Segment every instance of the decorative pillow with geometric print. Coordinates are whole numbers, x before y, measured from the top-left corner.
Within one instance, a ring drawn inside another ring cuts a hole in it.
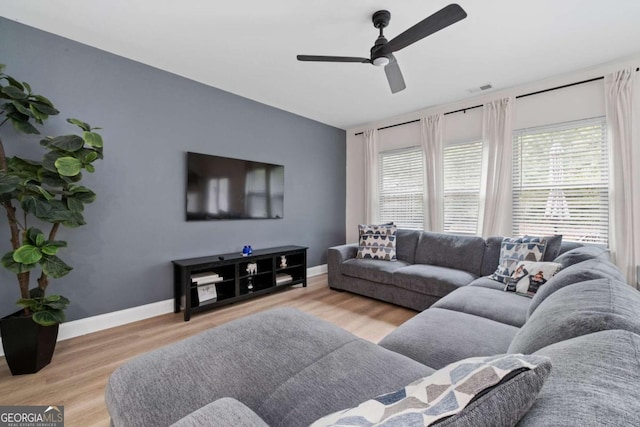
[[[524,261],[542,261],[546,250],[546,239],[542,237],[536,237],[527,236],[520,238],[511,238],[505,237],[501,244],[499,264],[493,275],[487,276],[491,279],[507,284],[518,263]]]
[[[364,402],[357,407],[340,411],[326,416],[313,423],[311,427],[342,426],[428,426],[446,420],[446,426],[493,426],[498,419],[503,421],[502,425],[515,425],[532,405],[551,369],[550,358],[541,356],[514,354],[469,358],[449,365],[424,378],[420,379],[397,391],[379,396]]]
[[[390,222],[389,224],[373,225],[359,225],[359,246],[357,254],[357,258],[364,259],[377,259],[391,261],[396,261],[396,242],[397,226]]]

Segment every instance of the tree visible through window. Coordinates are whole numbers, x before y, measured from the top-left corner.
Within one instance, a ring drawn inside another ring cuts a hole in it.
[[[606,127],[604,118],[596,118],[514,131],[513,158],[513,205],[512,209],[513,223],[513,234],[519,236],[527,234],[532,235],[562,234],[564,240],[608,244],[608,150],[606,142]]]

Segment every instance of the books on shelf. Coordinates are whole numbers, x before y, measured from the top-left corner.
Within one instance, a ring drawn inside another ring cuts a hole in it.
[[[293,279],[291,275],[284,273],[278,273],[276,276],[276,284],[278,285],[291,282]]]
[[[216,273],[212,272],[205,272],[203,273],[191,274],[191,281],[198,286],[207,284],[216,283],[220,282],[224,280],[224,278]]]
[[[199,302],[203,302],[217,299],[217,293],[215,283],[205,285],[197,287],[198,295]]]

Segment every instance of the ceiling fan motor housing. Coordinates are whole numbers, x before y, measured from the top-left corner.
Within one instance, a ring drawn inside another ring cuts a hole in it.
[[[382,55],[376,55],[375,53],[381,47],[388,42],[383,33],[383,29],[387,27],[390,21],[390,12],[386,10],[379,10],[373,14],[372,19],[375,28],[377,28],[380,30],[380,34],[370,51],[370,56],[372,64],[376,66],[386,66],[390,61],[389,57]]]

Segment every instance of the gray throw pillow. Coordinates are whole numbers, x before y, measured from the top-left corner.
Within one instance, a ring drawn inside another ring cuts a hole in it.
[[[464,427],[495,427],[515,425],[532,405],[551,369],[550,359],[538,356],[512,355],[498,355],[495,356],[470,358],[450,364],[427,377],[418,380],[401,389],[364,402],[358,406],[328,415],[313,423],[311,427],[332,426],[371,426],[375,425],[396,426],[426,426],[430,425]]]

